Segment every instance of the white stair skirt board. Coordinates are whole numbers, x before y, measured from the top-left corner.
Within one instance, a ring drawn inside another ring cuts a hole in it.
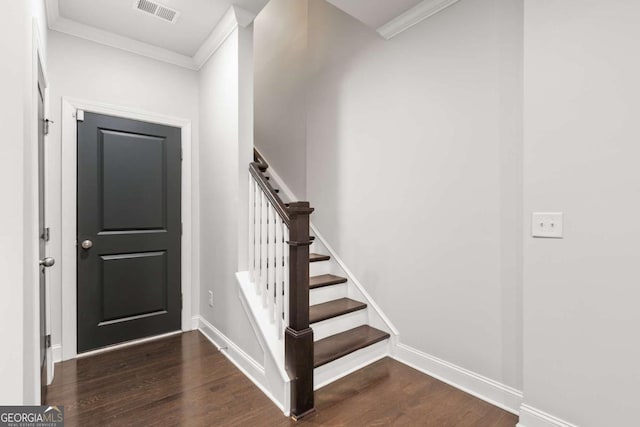
[[[310,305],[314,305],[338,299],[347,297],[348,295],[347,283],[340,283],[342,284],[331,285],[310,290]]]
[[[390,340],[385,340],[359,350],[348,355],[319,367],[314,370],[314,390],[317,390],[371,364],[389,355],[390,345]]]
[[[220,352],[230,361],[247,377],[268,397],[269,397],[278,408],[283,411],[284,415],[288,416],[290,406],[289,402],[290,396],[289,382],[281,391],[278,396],[274,395],[270,390],[273,385],[273,375],[270,375],[265,368],[247,354],[232,341],[203,318],[199,316],[199,329]]]
[[[359,326],[368,324],[367,309],[359,310],[358,311],[342,315],[336,317],[312,324],[311,327],[314,333],[314,341],[315,341],[355,328]]]
[[[522,392],[513,388],[428,354],[398,342],[392,350],[392,358],[465,392],[514,414],[518,415],[523,396]]]
[[[577,427],[576,425],[572,424],[525,404],[522,404],[520,408],[520,418],[517,427]]]

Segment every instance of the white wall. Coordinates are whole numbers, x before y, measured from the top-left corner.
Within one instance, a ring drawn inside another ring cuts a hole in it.
[[[638,425],[640,375],[640,345],[638,341],[640,287],[640,250],[640,180],[638,175],[640,98],[640,62],[638,55],[640,3],[629,0],[596,1],[592,0],[526,0],[525,13],[525,233],[529,229],[531,211],[563,211],[565,215],[565,235],[564,240],[524,239],[524,392],[526,404],[582,427]],[[527,427],[537,427],[535,418],[522,423]]]
[[[260,13],[254,21],[255,101],[255,144],[269,163],[274,168],[302,201],[306,196],[306,104],[307,82],[306,68],[307,38],[307,0],[271,0]]]
[[[50,255],[61,261],[60,229],[61,225],[61,173],[60,169],[61,155],[61,105],[63,96],[131,108],[147,112],[192,120],[192,157],[197,160],[199,119],[198,110],[198,76],[196,72],[123,51],[56,32],[49,32],[49,71],[51,83],[51,118],[56,122],[52,127],[52,133],[47,143],[50,167],[47,176],[49,185],[48,222],[52,229]],[[51,269],[52,311],[52,339],[54,346],[61,344],[61,271],[59,263]],[[196,163],[192,169],[192,193],[197,197],[198,173]],[[198,270],[193,273],[193,295],[198,296]],[[197,226],[198,215],[194,212],[193,225],[195,243],[199,234]],[[193,256],[196,260],[199,246],[195,244]],[[193,311],[197,314],[197,298],[194,298]]]
[[[24,144],[25,143],[23,102],[26,82],[22,79],[26,70],[27,42],[26,38],[27,14],[26,2],[12,2],[5,10],[4,22],[0,29],[0,49],[3,59],[3,65],[0,69],[0,113],[2,117],[0,128],[3,138],[0,148],[0,179],[1,193],[4,200],[3,207],[0,211],[0,268],[2,272],[0,303],[0,319],[2,326],[2,341],[10,351],[0,351],[0,403],[5,404],[21,404],[23,400],[23,305],[23,231],[24,227],[23,208],[24,193],[23,172]]]
[[[46,59],[46,38],[43,0],[32,0],[7,4],[0,36],[0,49],[3,59],[3,64],[0,70],[0,113],[2,117],[0,124],[3,140],[0,146],[0,178],[4,207],[0,213],[0,268],[2,275],[0,290],[0,320],[3,326],[0,338],[7,348],[0,357],[0,404],[32,404],[39,401],[39,319],[37,295],[38,284],[37,175],[37,126],[36,91],[37,86],[36,49],[39,32],[41,53]]]
[[[399,330],[401,343],[517,389],[521,388],[521,173],[521,126],[522,2],[510,0],[462,1],[387,42],[359,22],[323,1],[309,3],[309,42],[310,66],[307,126],[307,197],[316,209],[311,219]]]
[[[200,125],[200,199],[201,259],[200,266],[201,288],[199,314],[257,361],[264,361],[263,352],[256,338],[238,297],[238,290],[235,274],[239,269],[240,247],[243,241],[239,239],[240,232],[248,221],[245,208],[247,191],[242,187],[248,180],[246,173],[253,154],[243,146],[252,142],[239,117],[245,117],[251,106],[247,104],[247,92],[240,92],[240,76],[247,76],[239,72],[240,61],[246,61],[246,50],[251,48],[251,29],[238,28],[226,40],[199,72],[200,95],[199,104],[201,118]],[[213,308],[208,305],[209,291],[213,291],[214,301]]]

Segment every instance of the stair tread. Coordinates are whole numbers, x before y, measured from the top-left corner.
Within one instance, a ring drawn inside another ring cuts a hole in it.
[[[389,338],[390,334],[367,325],[363,325],[320,340],[314,343],[314,368],[316,368],[371,345]]]
[[[315,253],[311,253],[309,256],[309,262],[312,262],[325,261],[330,259],[330,256],[326,255],[319,254]]]
[[[321,275],[310,277],[310,289],[314,289],[323,287],[333,285],[339,284],[347,282],[347,278],[338,276],[331,274],[324,274]]]
[[[309,323],[315,323],[346,314],[365,309],[367,304],[348,298],[342,298],[319,304],[312,305],[309,310]]]

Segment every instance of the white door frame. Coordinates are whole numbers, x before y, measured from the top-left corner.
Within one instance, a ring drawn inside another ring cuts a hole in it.
[[[36,151],[33,161],[36,173],[39,174],[38,157],[38,139],[39,127],[43,125],[38,121],[38,105],[39,101],[38,86],[39,77],[38,72],[39,66],[43,75],[44,81],[44,118],[50,118],[49,104],[50,86],[44,49],[37,19],[32,17],[32,80],[31,84],[32,98],[31,123],[30,127],[32,144]],[[40,290],[39,284],[40,276],[40,268],[36,261],[32,270],[34,276],[33,301],[29,302],[33,304],[32,328],[33,336],[27,332],[25,339],[32,339],[34,353],[33,357],[35,373],[34,380],[35,399],[34,404],[39,405],[41,400],[40,347],[40,304],[39,300]],[[51,288],[52,282],[50,269],[45,269],[45,314],[46,334],[51,335],[52,320],[51,311]],[[51,219],[51,212],[48,208],[47,191],[47,176],[51,153],[49,148],[48,135],[44,135],[44,153],[45,187],[44,201],[45,205],[45,227],[50,227]],[[38,246],[41,238],[40,233],[38,211],[36,210],[32,224],[28,224],[32,231],[32,238],[35,243],[36,255],[39,259]],[[46,350],[47,372],[47,386],[53,381],[54,369],[53,349],[49,346]],[[39,207],[39,179],[36,174],[33,187],[34,206]],[[50,242],[45,242],[45,250],[46,256],[50,256]],[[30,387],[27,383],[24,387]]]
[[[142,121],[181,128],[181,136],[183,152],[182,176],[181,212],[183,224],[183,232],[181,244],[181,283],[184,302],[181,315],[181,331],[192,330],[192,239],[192,128],[190,120],[141,111],[133,108],[123,107],[67,97],[62,97],[62,145],[61,186],[62,228],[61,232],[62,254],[61,264],[62,276],[62,360],[77,358],[77,294],[76,290],[77,276],[76,230],[77,222],[76,212],[77,202],[77,128],[76,115],[78,111],[83,111]]]

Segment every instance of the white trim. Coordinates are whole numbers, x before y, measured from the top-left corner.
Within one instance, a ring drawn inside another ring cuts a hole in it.
[[[523,396],[522,392],[513,388],[433,356],[401,343],[397,343],[393,351],[392,358],[435,378],[507,411],[517,415]]]
[[[136,40],[74,21],[60,15],[59,8],[59,0],[46,0],[47,17],[49,29],[147,57],[196,71],[199,70],[233,32],[239,26],[246,27],[251,24],[256,15],[235,5],[230,6],[229,8],[197,51],[195,55],[190,56]]]
[[[117,344],[94,350],[77,355],[77,359],[85,358],[96,355],[137,345],[144,343],[155,341],[166,338],[183,333],[184,332],[179,330],[172,332],[134,340],[123,343]]]
[[[193,247],[198,245],[198,237],[194,227],[192,203],[194,199],[192,189],[192,126],[190,120],[162,115],[131,108],[64,97],[62,97],[62,159],[62,199],[61,203],[62,215],[61,245],[62,249],[62,258],[60,263],[62,271],[62,360],[68,360],[77,357],[76,270],[76,160],[77,128],[75,114],[79,110],[177,127],[182,128],[181,137],[183,153],[182,172],[182,194],[181,209],[183,225],[183,233],[181,243],[181,279],[183,299],[181,318],[182,331],[192,330],[192,300],[197,292],[197,272],[193,272]]]
[[[331,247],[313,223],[310,223],[310,227],[317,239],[324,245],[332,259],[335,260],[340,267],[344,272],[350,282],[354,284],[358,290],[364,297],[367,301],[368,306],[379,316],[392,333],[393,335],[398,336],[399,332],[397,329],[374,300],[361,283],[349,269],[337,254],[335,250]]]
[[[194,315],[192,318],[192,330],[198,330],[199,328],[199,324],[200,316],[198,315]]]
[[[34,17],[32,21],[31,60],[31,80],[29,84],[31,91],[31,102],[30,121],[28,125],[29,133],[26,139],[31,141],[31,158],[27,160],[35,172],[31,186],[33,213],[31,224],[25,216],[25,227],[31,228],[30,238],[35,244],[35,259],[31,270],[33,285],[31,292],[32,300],[24,299],[23,304],[32,304],[31,320],[32,324],[31,333],[25,332],[25,340],[31,339],[33,351],[32,358],[25,358],[25,362],[32,361],[33,384],[25,384],[25,396],[30,396],[34,398],[34,403],[39,404],[41,397],[40,347],[40,305],[39,301],[40,287],[40,268],[37,263],[39,256],[40,230],[39,225],[39,166],[38,137],[40,126],[38,118],[38,83],[39,79],[38,70],[39,64],[44,78],[44,117],[47,118],[49,113],[49,100],[50,86],[47,69],[46,52],[43,45],[38,20]],[[45,322],[46,326],[45,334],[51,334],[51,305],[50,286],[45,287]],[[51,348],[46,350],[47,372],[47,385],[53,381],[53,357]],[[48,152],[47,136],[45,135],[44,155],[45,175],[44,179],[46,183]],[[49,226],[46,215],[48,202],[45,185],[44,203],[45,207],[45,227]],[[51,269],[45,269],[45,281],[50,284]],[[50,243],[45,242],[45,256],[48,256]],[[31,392],[26,391],[31,386]],[[26,364],[25,370],[30,368]]]
[[[192,58],[196,65],[196,69],[199,70],[218,49],[225,41],[238,27],[237,15],[234,9],[238,6],[232,6],[226,12],[208,37],[203,43]]]
[[[577,427],[577,426],[530,406],[526,404],[522,404],[520,408],[520,418],[517,427]]]
[[[52,30],[91,41],[108,46],[165,62],[192,70],[198,70],[197,66],[192,58],[172,51],[135,40],[110,32],[93,27],[65,18],[60,17],[56,20],[49,23],[49,28]]]
[[[281,382],[289,382],[290,380],[284,368],[284,339],[275,339],[278,335],[276,324],[271,322],[267,313],[268,311],[263,309],[261,297],[256,294],[254,286],[250,283],[249,273],[246,271],[236,273],[236,278],[239,289],[238,296],[249,321],[260,345],[266,357],[267,353],[272,358],[280,376]]]
[[[57,363],[62,361],[62,347],[60,344],[56,344],[51,347],[52,353],[53,363]]]
[[[424,0],[407,11],[379,27],[377,31],[380,35],[386,39],[390,39],[426,19],[436,14],[460,0]]]
[[[285,409],[283,403],[279,401],[268,389],[268,381],[265,368],[257,362],[221,332],[202,317],[198,315],[199,331],[212,342],[221,353],[230,361],[247,377],[287,416],[289,411]]]

